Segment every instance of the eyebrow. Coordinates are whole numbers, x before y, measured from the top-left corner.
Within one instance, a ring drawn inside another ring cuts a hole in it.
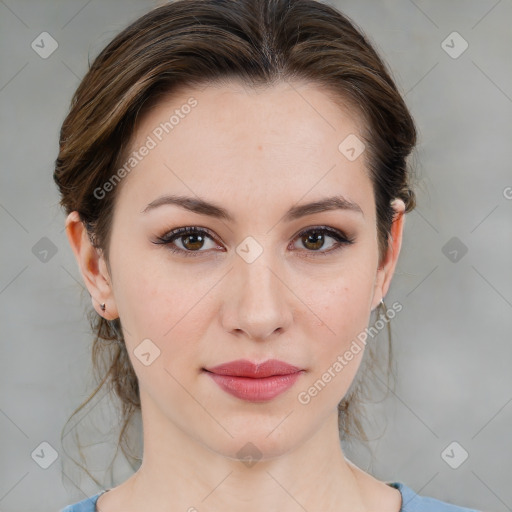
[[[234,222],[234,217],[227,210],[220,206],[197,197],[192,197],[173,195],[164,195],[154,200],[145,207],[141,213],[145,213],[158,207],[164,205],[175,205],[196,213],[209,216],[223,220]],[[284,222],[289,222],[305,216],[326,211],[339,210],[343,210],[357,212],[364,216],[362,209],[358,204],[347,199],[340,195],[320,199],[310,203],[292,206],[286,213],[283,218]]]

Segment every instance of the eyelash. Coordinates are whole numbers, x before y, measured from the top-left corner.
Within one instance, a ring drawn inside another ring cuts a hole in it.
[[[214,240],[214,238],[208,230],[198,227],[188,226],[175,229],[162,236],[158,236],[152,243],[159,245],[166,245],[172,252],[180,254],[187,257],[196,257],[208,251],[194,251],[184,250],[173,245],[173,241],[186,235],[195,234],[205,235]],[[327,234],[335,240],[336,244],[330,249],[326,251],[322,251],[306,250],[306,252],[321,256],[325,256],[333,253],[343,248],[344,246],[354,244],[355,238],[348,237],[342,232],[326,226],[317,226],[319,227],[308,228],[302,231],[296,236],[294,240],[298,239],[311,232],[318,234]]]

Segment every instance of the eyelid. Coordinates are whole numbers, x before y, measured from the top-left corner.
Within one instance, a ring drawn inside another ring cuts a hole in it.
[[[172,251],[179,252],[194,255],[194,254],[208,252],[206,251],[185,251],[172,245],[172,241],[191,233],[196,234],[205,234],[216,243],[218,243],[215,235],[208,228],[197,226],[185,226],[169,230],[163,236],[157,236],[153,243],[169,246]]]
[[[199,256],[204,253],[209,253],[209,250],[205,251],[200,250],[196,251],[188,251],[180,248],[173,245],[173,241],[191,233],[206,235],[218,244],[216,237],[208,228],[197,226],[184,226],[167,231],[163,236],[157,236],[153,243],[168,246],[170,251],[186,256]],[[314,251],[306,249],[298,252],[304,252],[308,255],[315,256],[325,256],[335,252],[343,247],[354,243],[355,237],[348,236],[343,230],[324,225],[313,225],[302,229],[292,237],[292,244],[299,238],[310,232],[320,232],[325,233],[336,241],[335,247],[325,251]]]
[[[318,231],[322,232],[323,231],[328,233],[334,238],[341,238],[345,241],[351,243],[356,239],[347,235],[343,230],[324,225],[314,225],[305,228],[299,231],[293,238],[294,240],[299,237],[311,231]]]
[[[298,250],[299,256],[303,258],[327,257],[352,244],[355,242],[355,237],[347,235],[343,230],[324,225],[314,225],[305,228],[298,232],[293,238],[291,243],[293,244],[297,239],[310,232],[316,232],[325,233],[336,241],[333,248],[324,251],[320,250],[316,251],[308,250]]]

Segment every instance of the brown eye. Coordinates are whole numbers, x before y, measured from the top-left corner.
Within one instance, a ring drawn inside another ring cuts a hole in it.
[[[182,239],[182,245],[187,249],[192,250],[196,250],[201,249],[205,241],[205,237],[202,235],[193,234],[191,235],[187,235],[178,237]]]
[[[354,240],[348,238],[341,231],[326,227],[318,227],[302,231],[297,237],[307,250],[306,252],[316,252],[322,255],[328,254],[341,248],[345,245],[352,244]],[[334,242],[329,242],[329,240],[334,240]]]
[[[171,251],[188,256],[194,256],[199,255],[207,251],[203,249],[208,241],[212,241],[211,248],[219,247],[215,243],[213,237],[205,230],[201,228],[191,227],[183,227],[171,231],[163,236],[160,236],[152,243],[166,245]],[[175,243],[179,242],[180,246]]]
[[[325,235],[320,232],[316,231],[311,231],[310,233],[302,236],[301,239],[305,247],[312,250],[317,250],[321,249],[325,242]]]

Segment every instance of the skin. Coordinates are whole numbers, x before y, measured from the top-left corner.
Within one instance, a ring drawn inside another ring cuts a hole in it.
[[[255,92],[234,82],[197,89],[190,88],[165,99],[139,121],[131,149],[140,148],[154,129],[192,96],[199,102],[120,183],[113,221],[109,270],[102,253],[92,247],[75,211],[66,220],[66,231],[96,311],[108,319],[121,318],[128,352],[139,381],[142,408],[144,454],[142,466],[130,479],[101,496],[96,507],[103,512],[153,510],[278,512],[329,511],[344,512],[400,512],[400,492],[371,476],[346,459],[340,446],[337,421],[337,406],[359,370],[363,349],[306,405],[299,402],[296,395],[312,386],[368,325],[371,312],[387,293],[401,248],[405,204],[399,200],[392,203],[396,211],[388,252],[379,262],[374,195],[364,154],[350,162],[337,147],[350,134],[360,134],[360,119],[347,108],[341,109],[319,86],[300,82],[282,83]],[[261,361],[276,357],[306,370],[291,389],[265,403],[247,402],[227,394],[201,369],[239,358]],[[140,213],[155,198],[171,193],[199,197],[225,207],[234,217],[234,223],[168,205]],[[363,214],[347,210],[324,211],[288,222],[281,219],[290,206],[317,200],[338,193],[360,205]],[[184,225],[209,229],[214,239],[206,238],[203,245],[178,238],[174,246],[200,255],[188,257],[170,252],[169,246],[152,244],[152,240]],[[324,245],[296,236],[305,228],[329,226],[355,238],[355,242],[323,256],[336,242],[326,234]],[[248,235],[256,239],[264,252],[250,264],[234,251]],[[147,367],[133,353],[146,337],[160,349],[160,355]],[[256,446],[262,457],[249,467],[236,454],[249,442]]]

